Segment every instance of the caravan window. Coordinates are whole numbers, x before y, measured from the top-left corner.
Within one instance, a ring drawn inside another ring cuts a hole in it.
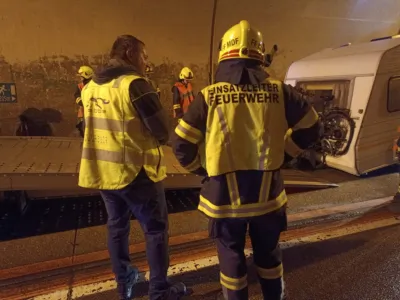
[[[390,78],[388,86],[387,105],[387,109],[389,112],[393,112],[400,111],[400,76],[396,77],[394,77]]]
[[[317,112],[322,112],[324,107],[324,100],[328,98],[333,96],[335,98],[333,100],[328,102],[328,107],[332,107],[349,108],[350,106],[349,95],[350,81],[345,81],[328,81],[298,82],[296,87],[302,89],[308,96],[310,100],[314,105]]]

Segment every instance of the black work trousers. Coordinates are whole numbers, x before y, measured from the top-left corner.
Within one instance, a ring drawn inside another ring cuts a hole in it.
[[[100,192],[105,204],[108,215],[108,247],[111,259],[113,271],[116,277],[116,280],[119,285],[123,285],[127,283],[131,270],[129,252],[129,238],[131,213],[134,215],[140,224],[145,235],[147,258],[150,270],[149,296],[151,300],[156,300],[164,298],[169,286],[167,279],[167,273],[169,265],[168,240],[168,215],[164,189],[162,182],[153,183],[142,170],[134,181],[126,187],[120,190],[103,190]]]
[[[76,127],[79,132],[80,137],[84,137],[84,133],[85,125],[83,117],[82,120],[81,120],[77,123],[75,127]]]
[[[220,269],[220,281],[225,299],[230,300],[248,300],[247,273],[246,257],[244,251],[247,228],[249,228],[249,234],[252,242],[254,263],[257,269],[258,276],[261,286],[264,299],[273,300],[279,300],[283,299],[284,289],[282,259],[281,251],[279,247],[279,238],[282,231],[286,230],[287,224],[286,212],[283,209],[278,212],[274,212],[266,215],[245,219],[210,219],[209,224],[210,237],[215,238],[217,246]]]

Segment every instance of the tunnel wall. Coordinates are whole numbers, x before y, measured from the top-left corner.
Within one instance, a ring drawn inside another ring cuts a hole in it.
[[[156,67],[152,77],[161,89],[162,102],[172,116],[171,88],[182,66],[186,65],[192,68],[195,74],[194,87],[197,91],[207,84],[209,74],[208,59],[210,50],[212,1],[176,0],[163,1],[119,0],[101,2],[92,0],[79,1],[75,0],[21,0],[0,3],[2,36],[0,43],[0,82],[15,82],[17,89],[17,103],[0,103],[0,135],[14,135],[18,115],[29,108],[35,110],[37,118],[50,123],[55,136],[76,136],[74,94],[77,78],[75,74],[80,65],[87,64],[96,67],[107,62],[109,49],[117,35],[128,33],[135,35],[146,43],[150,60]],[[293,61],[326,47],[334,47],[349,42],[366,41],[374,37],[398,33],[399,26],[400,2],[396,0],[328,0],[322,1],[306,0],[292,1],[288,0],[274,1],[248,0],[245,7],[241,0],[218,0],[214,44],[216,46],[225,30],[242,19],[246,19],[263,32],[267,48],[277,43],[280,49],[269,71],[272,76],[282,79],[288,67]],[[218,56],[214,46],[214,60]]]

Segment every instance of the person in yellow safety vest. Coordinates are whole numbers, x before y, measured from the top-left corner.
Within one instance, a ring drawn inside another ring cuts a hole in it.
[[[190,104],[194,98],[194,94],[191,82],[190,82],[194,77],[192,70],[188,67],[184,67],[181,71],[179,77],[179,81],[176,82],[172,88],[173,98],[173,114],[176,119],[180,120],[186,111],[187,111]]]
[[[76,74],[80,77],[80,81],[77,87],[74,96],[75,97],[75,101],[78,107],[77,118],[77,122],[76,127],[79,132],[81,137],[83,137],[84,133],[84,110],[83,105],[81,99],[81,92],[83,88],[91,79],[93,75],[93,70],[91,67],[87,66],[81,66],[78,71],[78,74]]]
[[[157,84],[150,78],[151,74],[153,74],[153,68],[149,65],[145,67],[147,68],[146,69],[145,74],[146,72],[146,77],[152,86],[156,91],[159,97],[161,96],[161,92]]]
[[[241,300],[248,299],[246,260],[244,253],[246,232],[248,227],[253,247],[254,258],[264,299],[284,299],[283,271],[279,241],[280,233],[287,228],[286,208],[287,198],[280,169],[284,162],[318,140],[321,126],[317,113],[291,86],[270,78],[263,68],[265,48],[261,32],[250,26],[248,21],[242,20],[225,33],[219,45],[219,63],[215,76],[215,84],[206,87],[197,95],[175,130],[172,140],[173,152],[182,166],[192,173],[204,176],[198,209],[209,218],[209,236],[216,240],[220,269],[220,282],[223,290],[218,299]]]
[[[154,300],[180,299],[188,291],[183,283],[171,285],[166,278],[169,265],[168,240],[168,214],[162,179],[166,178],[166,166],[163,160],[163,152],[161,145],[166,143],[169,138],[168,116],[161,104],[156,92],[145,78],[145,70],[147,56],[144,43],[132,35],[122,35],[117,38],[112,47],[108,65],[102,69],[95,72],[93,79],[82,89],[82,100],[85,110],[85,131],[79,175],[79,186],[99,190],[108,214],[108,246],[113,270],[117,283],[117,289],[121,300],[132,299],[134,286],[140,276],[137,268],[131,266],[129,252],[129,237],[131,213],[135,216],[144,231],[148,263],[150,270],[149,299]]]

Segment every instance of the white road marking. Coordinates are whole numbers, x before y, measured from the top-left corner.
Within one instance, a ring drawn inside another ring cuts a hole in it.
[[[215,256],[205,258],[186,262],[174,265],[169,268],[168,273],[170,277],[183,274],[189,272],[196,271],[201,269],[218,265],[218,258],[219,257]],[[72,289],[71,295],[71,299],[76,299],[81,297],[90,295],[111,290],[116,289],[116,283],[113,279],[111,280],[74,287]],[[69,289],[59,291],[55,292],[44,295],[38,296],[28,299],[29,300],[68,300],[68,295]],[[148,281],[149,277],[149,271],[140,273],[140,275],[138,283]],[[245,253],[246,257],[250,257],[252,254],[252,249],[245,249]]]
[[[388,219],[374,221],[364,224],[351,225],[348,227],[330,230],[324,233],[319,233],[304,237],[283,242],[281,244],[281,249],[289,248],[301,244],[318,242],[352,234],[388,226],[398,224],[400,224],[399,220],[393,217]],[[71,291],[66,289],[44,295],[34,297],[26,300],[68,300],[68,293],[71,292],[71,298],[72,299],[77,299],[81,297],[95,294],[115,289],[116,288],[116,284],[114,280],[109,280],[105,281],[73,287]],[[174,276],[218,265],[218,257],[215,256],[205,258],[178,264],[171,266],[168,272],[168,276]],[[139,282],[143,282],[148,280],[149,272],[142,272],[140,276]],[[246,249],[245,252],[246,257],[250,257],[252,254],[252,249]],[[343,225],[352,221],[352,219],[343,221]]]

